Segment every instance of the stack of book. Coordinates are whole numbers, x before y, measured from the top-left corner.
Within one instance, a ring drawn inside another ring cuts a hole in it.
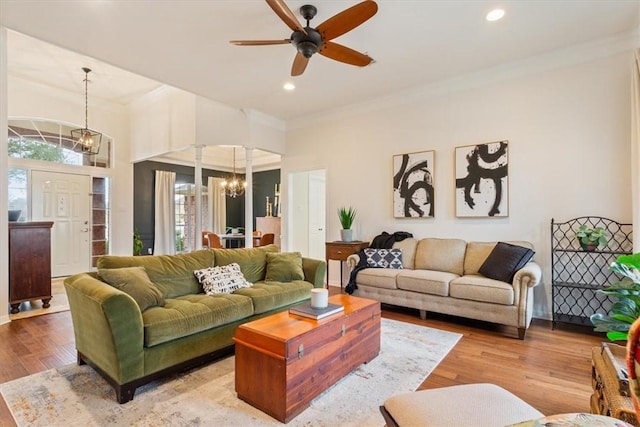
[[[323,308],[317,308],[311,307],[310,303],[306,303],[308,304],[304,304],[290,308],[289,313],[301,316],[318,320],[334,314],[340,313],[344,311],[344,307],[341,305],[333,304],[329,303],[327,307]]]

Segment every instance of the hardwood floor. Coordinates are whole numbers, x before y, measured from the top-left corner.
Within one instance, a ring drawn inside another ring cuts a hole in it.
[[[383,317],[460,333],[464,335],[456,346],[422,384],[419,389],[426,389],[459,384],[486,382],[497,384],[514,393],[545,414],[589,411],[589,399],[591,392],[591,348],[599,345],[605,339],[603,335],[596,335],[563,327],[552,331],[550,322],[535,319],[524,341],[517,339],[517,329],[433,314],[423,321],[418,317],[418,311],[383,305]],[[69,311],[30,318],[17,320],[0,326],[0,340],[4,345],[0,346],[0,383],[75,362],[75,351],[72,324]],[[0,399],[0,426],[14,426],[3,399]],[[340,292],[333,289],[331,293]]]

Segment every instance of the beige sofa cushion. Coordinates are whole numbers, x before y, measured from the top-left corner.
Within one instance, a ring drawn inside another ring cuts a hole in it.
[[[498,242],[468,242],[464,262],[464,274],[469,275],[478,274],[479,269],[487,258],[497,243]]]
[[[448,239],[427,238],[419,240],[417,247],[415,258],[415,269],[432,270],[454,273],[458,275],[462,275],[464,270],[464,263],[466,247],[466,241],[458,239]]]
[[[478,274],[479,269],[488,257],[495,246],[496,246],[497,242],[469,242],[467,245],[464,261],[464,275],[473,275]],[[533,246],[531,243],[524,241],[507,241],[504,243],[509,243],[515,245],[522,246],[533,250]]]
[[[359,285],[363,285],[380,288],[391,289],[397,289],[396,282],[396,276],[404,270],[400,269],[373,268],[367,268],[357,272],[356,283]]]
[[[397,276],[396,281],[398,289],[442,296],[449,296],[449,283],[460,276],[452,273],[429,270],[403,270]]]
[[[451,281],[450,286],[449,295],[454,298],[498,304],[507,305],[513,305],[515,300],[513,286],[507,283],[487,278],[480,275],[466,275]]]
[[[408,269],[412,269],[414,268],[416,248],[419,241],[413,238],[408,238],[401,241],[395,242],[394,241],[393,248],[402,249],[402,260],[403,268]]]

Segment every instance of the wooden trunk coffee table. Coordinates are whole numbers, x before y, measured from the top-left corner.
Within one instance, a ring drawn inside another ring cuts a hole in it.
[[[239,398],[282,422],[288,422],[309,406],[310,401],[363,363],[367,363],[378,355],[380,348],[380,302],[341,294],[329,297],[329,303],[344,305],[344,312],[319,320],[315,320],[291,314],[287,311],[279,313],[241,325],[235,332],[235,387]]]

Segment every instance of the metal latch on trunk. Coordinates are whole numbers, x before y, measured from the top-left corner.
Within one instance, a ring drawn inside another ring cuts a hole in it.
[[[304,346],[303,344],[299,344],[298,349],[298,359],[301,359],[304,355]]]

